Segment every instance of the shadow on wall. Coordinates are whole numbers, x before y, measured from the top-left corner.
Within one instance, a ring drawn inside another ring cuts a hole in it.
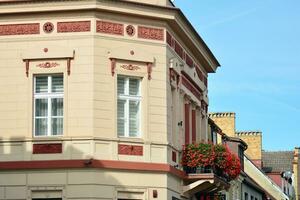
[[[0,199],[76,199],[114,199],[119,196],[125,196],[139,195],[139,192],[127,193],[115,177],[117,171],[111,171],[101,168],[101,163],[91,159],[91,154],[89,155],[73,146],[74,141],[64,141],[60,139],[30,139],[22,137],[16,137],[7,139],[0,138]],[[83,146],[87,142],[91,144],[92,141],[84,141]]]

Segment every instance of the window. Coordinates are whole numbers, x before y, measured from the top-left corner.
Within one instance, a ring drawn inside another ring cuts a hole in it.
[[[244,200],[248,200],[248,193],[244,193]]]
[[[36,76],[34,79],[34,136],[55,136],[63,134],[63,97],[64,93],[63,86],[63,75],[53,75],[49,76]]]
[[[117,105],[117,130],[118,136],[125,137],[140,137],[141,135],[140,121],[141,105],[141,96],[140,87],[141,79],[137,78],[122,76],[118,76],[117,81],[117,92],[118,96]]]

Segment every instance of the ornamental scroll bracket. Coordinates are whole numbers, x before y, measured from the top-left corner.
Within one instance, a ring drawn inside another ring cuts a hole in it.
[[[29,50],[23,54],[23,62],[25,62],[25,69],[26,77],[30,76],[29,75],[30,66],[30,62],[35,61],[42,61],[46,62],[39,65],[38,66],[38,67],[43,68],[50,68],[58,66],[59,64],[51,62],[49,61],[60,60],[65,60],[66,62],[67,70],[67,74],[70,75],[71,73],[71,61],[74,60],[75,56],[75,50],[69,50],[59,49],[59,51],[57,47],[55,48],[40,48],[32,50]],[[26,53],[29,52],[31,53]]]

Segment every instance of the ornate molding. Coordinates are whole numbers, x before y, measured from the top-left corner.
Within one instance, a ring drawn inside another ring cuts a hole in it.
[[[91,21],[73,21],[71,22],[58,22],[57,25],[57,31],[58,33],[73,32],[89,32],[91,29]]]
[[[158,40],[163,41],[164,39],[164,31],[163,29],[148,27],[142,26],[138,26],[138,37],[140,38],[147,39]]]
[[[135,35],[135,30],[134,26],[130,25],[129,24],[126,28],[126,31],[127,35],[131,36],[131,37]]]
[[[33,144],[33,152],[31,153],[36,154],[51,154],[62,153],[62,144],[60,143],[50,143],[48,144]]]
[[[202,95],[201,90],[198,89],[198,88],[194,86],[194,82],[193,84],[190,80],[189,81],[187,77],[185,77],[184,73],[181,77],[182,86],[183,85],[196,97],[199,101],[203,100],[201,98]]]
[[[133,145],[129,145],[119,144],[118,147],[118,154],[121,155],[130,155],[139,156],[143,156],[143,146]]]
[[[118,35],[124,35],[124,26],[123,24],[110,22],[104,21],[97,21],[96,24],[96,32],[98,33],[102,33]]]
[[[54,62],[42,62],[44,63],[40,63],[36,65],[37,67],[42,68],[53,68],[58,66],[61,64]]]
[[[40,23],[29,23],[25,24],[10,24],[0,25],[0,36],[11,35],[22,35],[35,34],[39,34],[40,32]]]
[[[119,66],[124,69],[134,71],[135,70],[139,70],[140,68],[140,67],[135,65],[129,64],[128,65],[124,64],[124,65]]]
[[[45,33],[49,33],[53,32],[54,28],[54,27],[53,23],[49,22],[47,22],[43,25],[43,29]]]

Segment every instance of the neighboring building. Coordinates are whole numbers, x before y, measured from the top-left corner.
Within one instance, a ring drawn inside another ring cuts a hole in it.
[[[295,194],[296,198],[294,199],[299,200],[300,198],[300,159],[299,161],[300,153],[300,147],[295,147],[294,151],[293,166],[294,181],[293,183],[295,191]]]
[[[214,73],[220,64],[180,10],[166,0],[118,0],[82,0],[22,1],[0,1],[0,134],[0,199],[125,199],[171,200],[184,199],[194,199],[201,195],[214,196],[220,191],[229,187],[229,183],[212,172],[207,174],[186,175],[182,170],[180,160],[182,145],[196,141],[208,141],[208,115],[207,78],[209,73]]]
[[[244,177],[239,179],[241,180],[240,184],[236,183],[235,182],[236,188],[240,188],[239,198],[244,199],[255,200],[255,198],[260,199],[272,199],[285,200],[290,198],[286,195],[280,187],[275,184],[261,169],[262,155],[262,133],[259,131],[236,131],[235,124],[236,124],[235,119],[236,118],[235,113],[231,112],[218,112],[216,113],[209,113],[209,116],[219,128],[223,133],[223,137],[228,137],[233,139],[236,141],[241,141],[247,144],[248,147],[243,157],[243,161]],[[239,176],[242,177],[243,173]],[[227,132],[223,131],[226,130]]]
[[[293,166],[294,152],[292,151],[275,151],[277,152],[271,151],[262,151],[262,168],[265,173],[282,189],[282,191],[290,197],[290,199],[295,199],[294,181]]]

